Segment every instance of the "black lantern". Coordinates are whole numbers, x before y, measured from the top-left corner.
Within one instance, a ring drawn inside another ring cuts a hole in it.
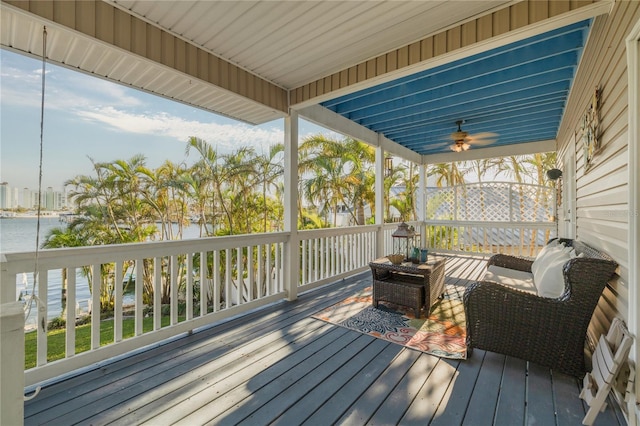
[[[410,250],[414,247],[415,243],[415,231],[413,227],[409,227],[405,222],[401,222],[395,232],[392,235],[393,241],[393,245],[394,253],[401,254],[405,256],[405,261],[408,261],[410,258]]]
[[[547,171],[546,174],[549,180],[555,181],[559,179],[562,175],[562,171],[558,169],[554,168]]]

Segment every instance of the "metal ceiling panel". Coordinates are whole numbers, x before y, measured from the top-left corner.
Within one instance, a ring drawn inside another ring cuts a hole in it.
[[[296,87],[414,41],[453,25],[512,2],[507,0],[443,1],[281,1],[264,0],[256,1],[175,1],[113,0],[113,4],[223,58],[287,89]]]
[[[492,133],[494,142],[482,146],[497,146],[551,139],[555,139],[571,85],[590,26],[590,19],[495,49],[325,102],[323,106],[420,154],[426,155],[447,152],[452,144],[451,133],[457,129],[456,121],[463,120],[462,130],[471,134]]]

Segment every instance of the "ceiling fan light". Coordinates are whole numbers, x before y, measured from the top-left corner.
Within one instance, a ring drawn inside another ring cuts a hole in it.
[[[450,149],[455,152],[461,152],[463,149],[460,143],[455,143],[450,146]]]

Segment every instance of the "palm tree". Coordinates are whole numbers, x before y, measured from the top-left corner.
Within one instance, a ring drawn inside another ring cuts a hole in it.
[[[201,233],[203,225],[207,236],[213,235],[216,229],[218,211],[217,198],[218,193],[214,190],[220,183],[218,160],[218,154],[216,150],[204,140],[196,137],[190,137],[186,146],[185,152],[188,155],[191,149],[195,149],[201,156],[200,160],[192,166],[192,175],[194,179],[191,190],[191,193],[196,196],[195,202],[197,203],[201,216]],[[210,225],[211,229],[207,229],[207,223]],[[209,217],[206,216],[208,211]]]
[[[375,173],[373,166],[375,159],[375,149],[364,143],[351,138],[346,138],[341,144],[340,149],[335,153],[343,158],[347,185],[346,191],[346,197],[355,212],[354,220],[357,225],[365,225],[365,204],[369,205],[371,211],[375,211],[375,193],[374,189]],[[351,196],[349,200],[349,193]]]
[[[269,228],[268,223],[269,211],[266,207],[268,196],[268,191],[273,188],[276,200],[283,204],[283,200],[279,197],[282,195],[279,184],[282,180],[284,172],[282,154],[284,151],[284,144],[276,144],[270,147],[269,151],[266,155],[258,156],[255,161],[255,165],[259,178],[259,183],[262,193],[262,198],[265,204],[263,211],[263,225],[262,232],[268,232]],[[282,220],[278,220],[278,229],[282,229]]]
[[[341,204],[348,209],[354,223],[363,224],[365,220],[365,207],[368,203],[372,209],[375,197],[373,190],[374,173],[372,168],[375,155],[374,149],[359,141],[349,138],[341,141],[328,138],[322,135],[317,135],[305,139],[300,146],[299,174],[303,177],[302,189],[307,200],[318,207],[320,212],[328,215],[332,211],[334,215],[333,222],[336,223],[338,209]]]
[[[403,178],[405,169],[404,165],[401,164],[397,167],[391,169],[389,174],[385,176],[383,184],[384,188],[384,195],[385,217],[384,221],[388,222],[392,221],[390,207],[392,207],[391,202],[391,189]]]

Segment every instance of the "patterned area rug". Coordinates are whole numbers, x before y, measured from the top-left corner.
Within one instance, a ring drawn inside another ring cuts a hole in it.
[[[404,346],[422,351],[436,356],[453,359],[466,359],[466,325],[463,302],[459,300],[445,298],[438,301],[433,305],[428,316],[423,312],[420,319],[416,319],[412,309],[388,303],[380,302],[378,308],[372,307],[372,288],[368,287],[357,294],[325,309],[317,313],[312,317],[334,324],[338,325]]]

